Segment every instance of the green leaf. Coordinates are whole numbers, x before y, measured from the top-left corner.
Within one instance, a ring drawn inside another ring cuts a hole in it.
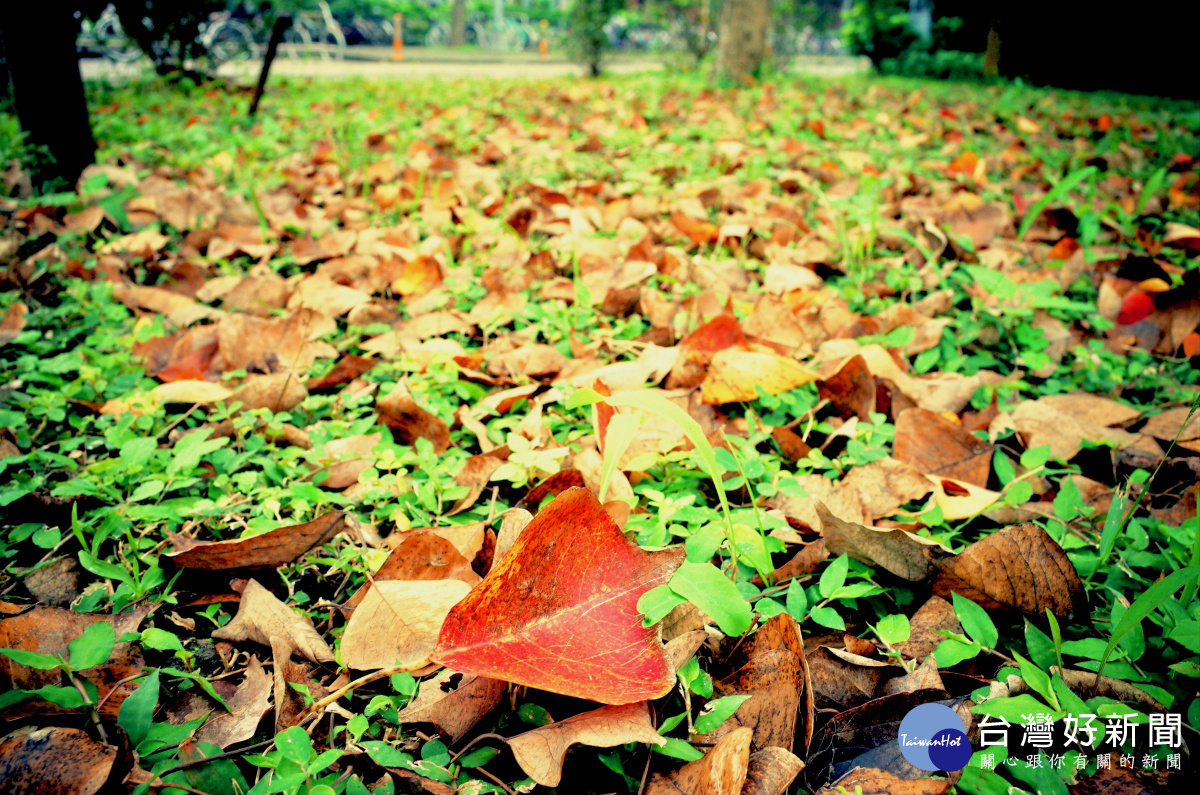
[[[968,636],[985,648],[995,648],[998,638],[998,632],[992,620],[983,608],[976,603],[959,595],[956,591],[952,596],[955,612]]]
[[[842,554],[831,562],[821,575],[818,586],[818,591],[823,598],[828,599],[845,583],[848,571],[848,555]]]
[[[6,656],[19,664],[40,670],[50,670],[60,667],[64,662],[56,656],[43,654],[19,649],[0,648],[0,655]]]
[[[1062,648],[1063,644],[1060,627],[1057,618],[1048,607],[1045,611],[1051,631],[1051,636],[1053,640],[1053,646],[1056,660],[1059,668],[1061,669],[1065,668],[1062,655]]]
[[[142,631],[141,636],[142,643],[146,646],[153,649],[161,651],[172,651],[183,650],[182,644],[176,635],[168,631],[151,627]]]
[[[1056,662],[1054,642],[1027,619],[1025,625],[1025,639],[1028,652],[1034,663],[1046,670]]]
[[[611,479],[622,457],[635,437],[640,426],[642,418],[642,414],[631,414],[615,413],[609,422],[605,436],[602,476],[598,498],[601,502],[605,501]]]
[[[730,532],[730,541],[736,545],[741,557],[753,567],[764,581],[769,583],[774,568],[762,534],[756,529],[742,523],[734,523]]]
[[[1059,710],[1055,710],[1027,693],[1001,698],[989,699],[971,708],[972,713],[994,717],[1003,717],[1011,723],[1018,725],[1023,723],[1020,715],[1024,714],[1043,713],[1049,714],[1056,720],[1061,718],[1065,713]]]
[[[747,700],[752,696],[748,695],[733,695],[719,698],[708,703],[697,717],[693,724],[696,734],[704,734],[715,730],[721,725]]]
[[[704,757],[704,753],[683,740],[677,738],[667,737],[664,745],[654,745],[654,751],[663,755],[687,761],[694,761]]]
[[[1099,170],[1094,166],[1087,166],[1069,174],[1060,181],[1040,199],[1031,206],[1022,221],[1017,232],[1017,241],[1021,241],[1048,205],[1059,200],[1078,184],[1096,174]]]
[[[802,584],[798,579],[793,579],[789,584],[786,594],[786,610],[797,622],[802,621],[807,613],[808,607],[806,594]]]
[[[845,631],[845,625],[844,621],[834,608],[827,607],[815,607],[810,610],[808,616],[816,623],[829,628],[841,631]]]
[[[69,644],[69,662],[74,670],[83,670],[102,664],[108,660],[112,653],[115,643],[115,630],[110,622],[101,620],[86,628],[81,636]]]
[[[909,619],[904,614],[896,614],[883,617],[876,623],[875,628],[876,633],[883,642],[889,645],[893,645],[907,641],[911,636],[911,629]]]
[[[1099,543],[1099,562],[1097,568],[1102,567],[1107,561],[1115,546],[1116,541],[1123,526],[1125,513],[1128,505],[1128,496],[1124,490],[1118,490],[1114,495],[1106,516]]]
[[[313,750],[311,739],[305,730],[299,726],[293,726],[275,735],[275,745],[282,757],[298,764],[305,764],[312,758]]]
[[[658,729],[659,733],[664,735],[676,727],[686,718],[688,714],[687,711],[667,718],[663,720]]]
[[[1020,666],[1021,677],[1029,687],[1044,698],[1056,709],[1060,707],[1057,697],[1052,688],[1049,675],[1037,666],[1014,651],[1013,656]]]
[[[80,692],[74,687],[47,685],[30,692],[64,709],[77,709],[88,703]]]
[[[732,637],[740,636],[748,630],[753,622],[753,614],[750,606],[728,577],[710,563],[701,564],[685,561],[676,572],[669,583],[671,590],[685,598],[713,618],[722,632]]]
[[[128,734],[131,742],[135,747],[145,739],[152,724],[159,696],[160,684],[159,672],[156,670],[139,684],[133,693],[122,702],[118,716],[118,723]]]
[[[102,578],[113,579],[123,583],[131,582],[130,573],[123,567],[106,561],[102,561],[83,550],[79,550],[78,555],[81,565],[90,572]]]
[[[953,639],[948,639],[941,642],[935,650],[936,661],[939,668],[948,668],[965,660],[975,658],[981,651],[980,643],[974,642],[969,644]]]
[[[413,757],[409,754],[401,751],[389,743],[381,741],[364,741],[359,744],[367,751],[368,757],[377,764],[386,768],[408,768],[412,765]]]
[[[997,449],[994,454],[993,459],[993,466],[999,480],[1002,485],[1006,485],[1013,481],[1016,477],[1016,473],[1015,468],[1007,454],[1002,449]]]
[[[1050,446],[1045,445],[1038,447],[1029,449],[1022,453],[1020,457],[1020,463],[1023,468],[1027,470],[1032,470],[1037,469],[1045,465],[1049,460],[1051,452]]]
[[[1154,583],[1133,602],[1114,629],[1103,655],[1098,674],[1103,672],[1104,665],[1117,645],[1129,633],[1147,616],[1182,587],[1200,575],[1200,566],[1193,566],[1175,572]]]
[[[498,750],[494,748],[485,746],[476,749],[464,755],[458,759],[458,764],[464,768],[474,768],[482,766],[499,754]]]
[[[661,585],[647,591],[638,599],[637,610],[644,615],[643,626],[651,626],[660,621],[675,607],[686,602],[686,598],[673,591],[669,585]]]

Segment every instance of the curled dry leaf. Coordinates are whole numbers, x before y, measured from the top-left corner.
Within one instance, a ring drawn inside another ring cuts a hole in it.
[[[342,639],[341,649],[344,661],[351,668],[362,670],[380,669],[396,665],[419,665],[430,658],[443,622],[452,607],[463,599],[471,589],[470,585],[458,579],[416,581],[388,580],[373,583],[347,623]]]
[[[929,476],[929,482],[933,485],[934,501],[941,510],[945,521],[955,521],[969,518],[984,512],[1000,499],[1001,493],[950,478]]]
[[[896,529],[869,528],[856,523],[844,521],[831,513],[821,501],[816,501],[815,506],[822,525],[822,531],[827,549],[831,555],[847,554],[851,557],[866,563],[879,566],[897,576],[910,581],[923,581],[928,577],[938,556],[948,552],[936,542]]]
[[[653,774],[646,789],[646,795],[740,795],[747,776],[752,736],[752,730],[743,727],[735,730],[726,735],[713,746],[703,758],[690,762],[667,774]]]
[[[867,421],[871,412],[876,410],[876,382],[861,355],[854,355],[848,359],[834,375],[818,383],[818,394],[821,399],[829,400],[842,418],[857,416],[860,420]]]
[[[568,749],[573,743],[606,748],[633,742],[662,745],[667,742],[655,729],[650,720],[650,713],[646,701],[623,705],[605,706],[564,720],[539,727],[506,740],[518,764],[532,779],[543,786],[556,787],[561,783],[563,761]]]
[[[767,747],[749,755],[747,772],[741,795],[783,795],[796,777],[804,767],[804,763],[795,755],[785,749],[777,747]]]
[[[170,533],[175,549],[163,556],[180,567],[214,571],[242,568],[276,567],[290,563],[332,539],[336,534],[346,529],[344,512],[338,511],[325,514],[304,524],[281,527],[254,537],[214,542],[200,542]]]
[[[905,779],[885,770],[870,768],[855,768],[836,781],[829,784],[817,791],[816,795],[838,795],[845,792],[861,793],[861,795],[942,795],[949,792],[954,780],[949,778],[945,779],[924,778],[920,779]]]
[[[242,594],[237,614],[228,624],[212,632],[212,638],[234,642],[249,641],[272,647],[272,638],[288,639],[290,646],[307,659],[316,662],[330,662],[334,660],[333,652],[317,632],[308,616],[293,611],[255,580],[251,579],[247,582]]]
[[[935,657],[931,654],[923,663],[911,672],[898,677],[885,680],[881,689],[880,694],[884,696],[901,693],[908,693],[924,689],[942,690],[946,689],[939,672]]]
[[[409,705],[398,713],[397,721],[404,724],[429,722],[454,743],[458,742],[480,720],[500,703],[508,684],[500,680],[461,673],[450,669],[444,669],[434,677],[419,684],[417,695]]]
[[[675,681],[661,646],[659,627],[643,628],[636,601],[648,590],[666,582],[683,560],[683,549],[647,553],[626,539],[590,491],[576,488],[563,492],[531,521],[509,551],[474,590],[449,612],[432,658],[450,667],[555,692],[617,705],[659,697],[670,690]]]
[[[751,695],[719,728],[694,739],[711,742],[741,726],[753,729],[754,746],[758,748],[773,746],[791,749],[799,736],[800,747],[806,747],[812,732],[813,702],[809,670],[805,657],[798,624],[792,616],[782,613],[771,618],[747,640],[733,639],[727,644],[735,647],[733,654],[722,665],[720,670],[727,673],[714,681],[714,693],[721,696]]]
[[[487,522],[477,522],[469,524],[415,529],[391,534],[383,541],[392,550],[400,547],[415,534],[427,531],[448,540],[467,561],[474,561],[484,547],[488,531]]]
[[[251,738],[255,733],[262,717],[271,707],[272,677],[265,672],[257,657],[251,657],[242,681],[232,696],[227,699],[230,711],[219,713],[210,717],[194,736],[197,741],[212,743],[223,749]]]
[[[452,516],[467,510],[473,506],[479,498],[494,472],[503,464],[500,458],[484,454],[471,456],[464,464],[463,468],[455,475],[457,485],[469,487],[469,493],[458,501],[445,515]]]
[[[440,418],[420,407],[411,397],[406,389],[399,385],[387,395],[377,399],[375,408],[381,419],[392,432],[397,444],[413,445],[417,438],[427,438],[433,445],[435,453],[440,454],[448,448],[450,443],[449,428]]]
[[[932,586],[934,594],[946,598],[956,592],[988,609],[1004,608],[1019,610],[1028,614],[1041,615],[1048,609],[1058,616],[1065,617],[1073,611],[1084,607],[1084,590],[1078,574],[1063,550],[1042,528],[1030,523],[1003,528],[970,545],[956,556],[939,562],[937,575]]]
[[[497,536],[492,565],[493,569],[509,551],[517,539],[533,519],[533,515],[528,511],[521,508],[515,508],[506,512],[502,519],[501,526]]]
[[[344,437],[331,440],[325,444],[325,453],[321,460],[327,469],[329,475],[318,483],[323,489],[340,490],[357,483],[359,475],[375,461],[371,452],[382,440],[382,433],[368,434]]]
[[[251,376],[224,401],[227,405],[240,404],[241,411],[251,411],[259,409],[268,409],[276,413],[289,411],[301,403],[308,395],[307,389],[297,374],[290,372],[281,372],[265,375]]]
[[[8,795],[96,795],[115,774],[114,767],[118,760],[118,748],[95,741],[80,729],[61,727],[23,727],[0,739],[0,781]]]

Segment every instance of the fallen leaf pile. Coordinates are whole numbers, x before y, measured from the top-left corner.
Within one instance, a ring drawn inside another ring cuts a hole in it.
[[[329,770],[436,794],[554,786],[563,792],[642,791],[656,795],[778,795],[795,790],[948,793],[959,775],[931,779],[898,756],[895,725],[914,705],[946,703],[977,733],[976,703],[1022,693],[1009,652],[1027,653],[1021,626],[1064,628],[1070,651],[1103,636],[1188,541],[1200,473],[1200,419],[1189,410],[1200,354],[1200,173],[1195,134],[1146,107],[1110,113],[1089,100],[974,90],[969,100],[938,89],[779,83],[726,92],[669,81],[504,86],[486,97],[455,90],[419,102],[372,84],[342,94],[287,88],[304,101],[250,131],[229,127],[236,91],[200,88],[186,114],[218,144],[185,145],[186,126],[123,118],[140,101],[126,93],[95,116],[106,154],[70,194],[0,199],[0,408],[0,498],[11,543],[0,622],[0,681],[16,692],[75,682],[93,690],[100,735],[53,723],[64,710],[34,693],[3,706],[15,729],[0,740],[0,779],[89,795],[106,785],[147,784],[172,765],[293,731],[340,755]],[[1122,702],[1168,696],[1185,713],[1194,695],[1194,617],[1184,605],[1152,656],[1109,663]],[[74,673],[33,668],[21,654],[61,655],[94,622],[111,622],[118,639],[107,662]],[[697,571],[713,571],[754,625],[743,637],[681,594]],[[171,770],[172,782],[232,792],[244,772],[227,760]],[[963,603],[982,606],[1006,634],[988,644],[964,636]],[[1118,568],[1105,518],[1133,500],[1137,517]],[[171,743],[127,736],[136,710],[181,730]],[[936,650],[955,637],[981,655],[951,662]],[[890,642],[878,626],[903,618],[904,636]],[[597,397],[587,409],[570,402],[585,388]],[[655,599],[675,600],[647,623]]]

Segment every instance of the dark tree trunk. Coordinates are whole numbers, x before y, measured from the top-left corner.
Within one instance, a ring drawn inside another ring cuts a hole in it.
[[[44,147],[52,161],[38,166],[38,177],[43,180],[58,178],[73,186],[84,168],[94,162],[95,148],[76,49],[78,23],[73,17],[68,3],[63,0],[47,0],[41,3],[15,2],[0,2],[0,32],[10,74],[14,105],[19,122],[31,146]]]
[[[466,42],[467,4],[466,0],[454,0],[452,15],[449,45],[457,47],[464,46]]]

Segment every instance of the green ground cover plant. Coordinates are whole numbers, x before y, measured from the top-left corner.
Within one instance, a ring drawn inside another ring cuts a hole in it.
[[[1115,786],[1168,792],[1189,775],[1188,751],[1127,742],[1135,771],[1094,743],[1051,753],[979,744],[980,720],[1128,716],[1139,726],[1173,712],[1189,745],[1200,728],[1200,524],[1197,519],[1200,358],[1200,110],[1160,99],[901,80],[781,81],[721,91],[688,76],[638,76],[594,82],[281,82],[249,125],[244,89],[222,84],[89,86],[100,159],[70,192],[34,195],[10,167],[0,208],[0,667],[3,765],[71,757],[42,775],[68,788],[96,779],[137,792],[202,793],[861,792],[1088,793]],[[929,701],[952,706],[978,749],[961,773],[905,769],[891,724]],[[15,125],[0,117],[0,153],[18,152]]]

